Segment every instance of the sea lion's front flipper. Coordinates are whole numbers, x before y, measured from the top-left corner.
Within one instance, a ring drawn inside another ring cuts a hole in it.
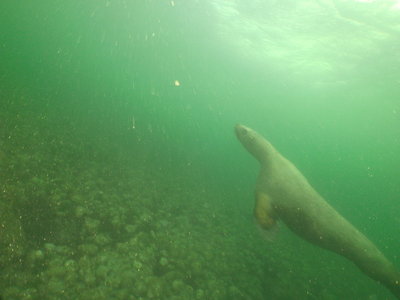
[[[254,210],[254,215],[256,219],[257,223],[262,229],[267,230],[271,230],[275,227],[277,226],[277,219],[275,215],[276,215],[273,208],[271,199],[266,193],[260,192],[256,192],[255,197],[256,198]]]

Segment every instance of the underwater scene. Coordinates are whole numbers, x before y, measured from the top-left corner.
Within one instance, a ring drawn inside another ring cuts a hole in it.
[[[400,299],[400,0],[59,0],[25,1],[1,0],[0,9],[0,300],[145,300],[149,299],[174,300],[333,300],[337,299],[384,300]]]

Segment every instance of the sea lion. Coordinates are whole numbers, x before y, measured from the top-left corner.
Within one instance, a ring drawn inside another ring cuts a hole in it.
[[[395,268],[371,241],[352,225],[332,207],[317,193],[298,169],[275,149],[265,138],[253,130],[242,125],[236,125],[235,130],[236,135],[241,143],[260,163],[260,170],[256,185],[255,194],[256,201],[254,212],[256,220],[263,229],[269,230],[274,227],[279,219],[285,223],[289,229],[304,239],[320,247],[327,249],[343,256],[351,261],[363,272],[368,276],[385,286],[400,300],[400,274]]]

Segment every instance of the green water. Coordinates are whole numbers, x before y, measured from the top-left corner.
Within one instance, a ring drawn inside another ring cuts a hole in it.
[[[0,8],[0,294],[3,299],[354,299],[395,299],[387,290],[364,275],[351,263],[334,254],[310,245],[290,232],[283,224],[273,242],[264,239],[255,226],[252,213],[258,165],[234,137],[233,128],[236,123],[246,124],[265,136],[297,166],[328,202],[375,243],[394,265],[400,270],[400,201],[400,73],[399,30],[400,4],[396,1],[291,1],[197,0],[23,1],[1,0]]]

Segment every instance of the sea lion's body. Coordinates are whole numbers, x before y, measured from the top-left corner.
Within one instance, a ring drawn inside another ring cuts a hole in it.
[[[235,129],[237,137],[243,145],[260,163],[261,167],[255,190],[256,202],[254,211],[256,219],[262,228],[268,230],[275,226],[278,219],[282,220],[291,230],[304,239],[314,244],[342,255],[353,262],[368,276],[386,286],[400,300],[400,274],[372,242],[354,227],[322,198],[311,186],[307,180],[295,166],[278,152],[266,139],[253,130],[238,124]]]

